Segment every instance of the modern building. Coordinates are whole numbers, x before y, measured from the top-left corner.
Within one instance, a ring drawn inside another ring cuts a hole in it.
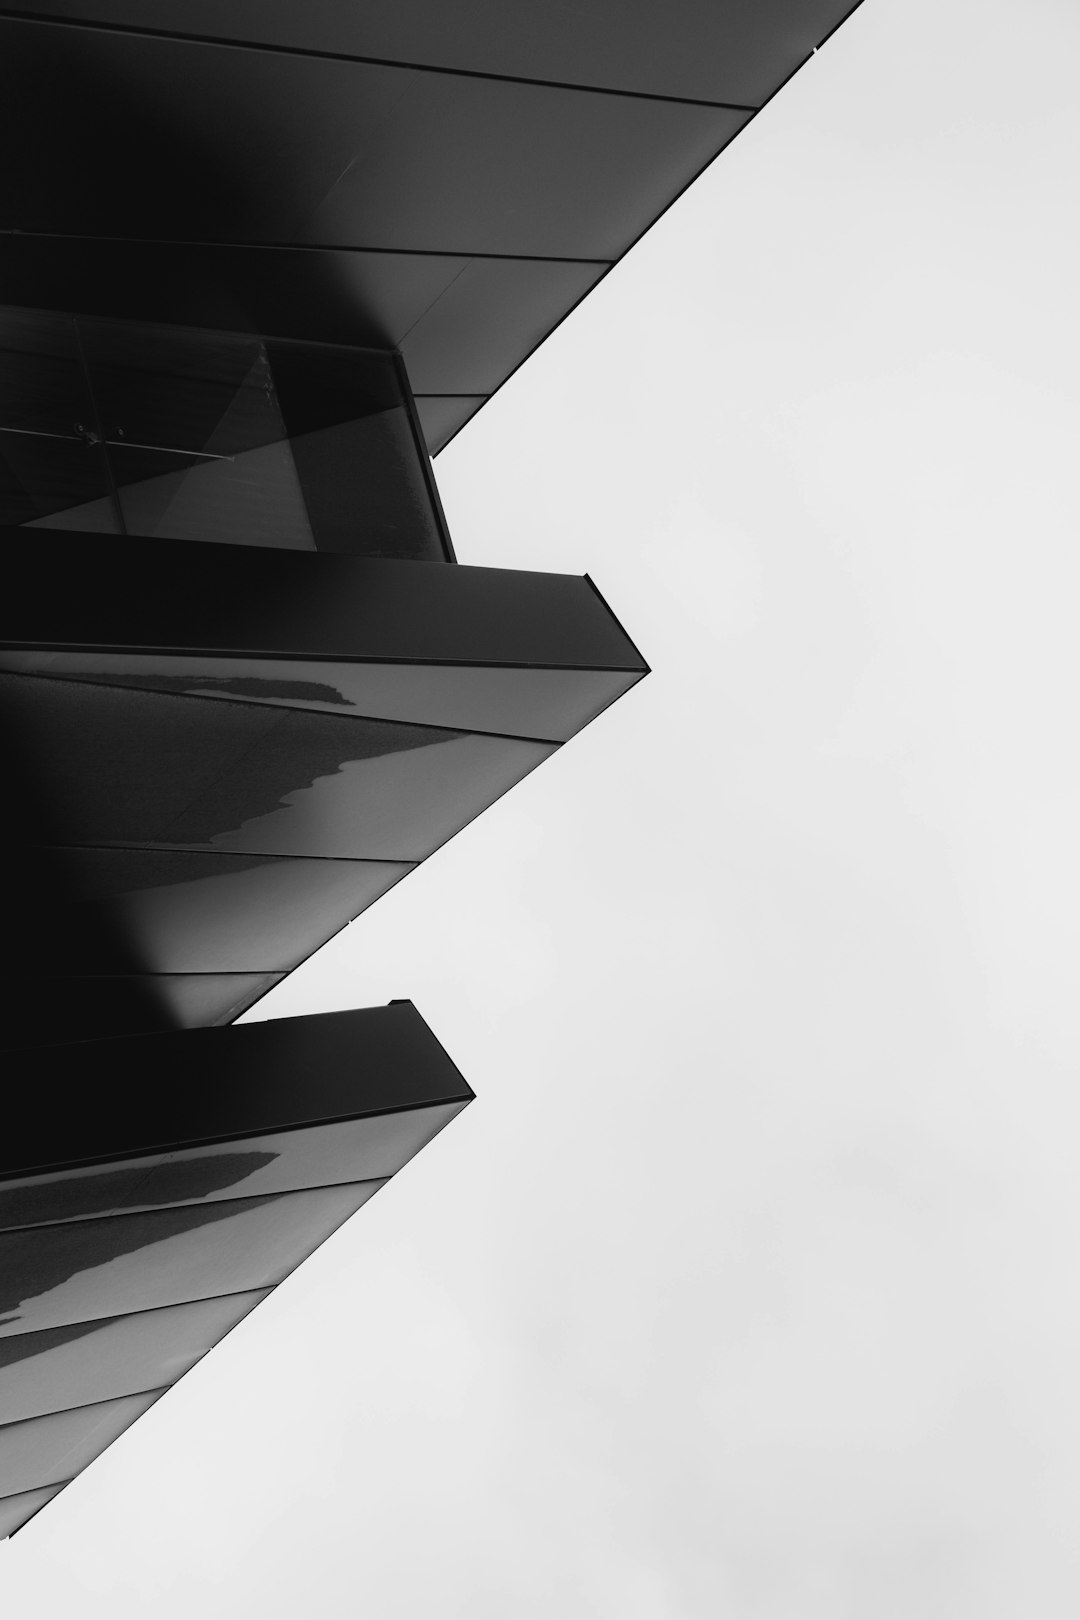
[[[590,580],[458,565],[429,461],[838,25],[848,0],[587,0],[563,9],[538,1],[157,0],[48,0],[0,11],[0,105],[9,124],[0,189],[0,509],[10,580],[0,632],[0,710],[14,791],[5,796],[9,963],[3,982],[9,1104],[0,1177],[0,1535],[15,1532],[467,1104],[470,1090],[411,1004],[232,1027],[239,1014],[639,680],[647,666]]]

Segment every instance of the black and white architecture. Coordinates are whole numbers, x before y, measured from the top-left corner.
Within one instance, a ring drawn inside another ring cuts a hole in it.
[[[849,0],[511,0],[156,0],[46,0],[0,11],[0,108],[7,124],[0,192],[0,514],[9,576],[0,635],[0,718],[11,768],[3,813],[10,958],[2,983],[8,1103],[0,1176],[0,1536],[17,1531],[468,1103],[470,1089],[411,1004],[231,1027],[242,1012],[647,673],[641,656],[589,579],[472,568],[458,561],[429,461],[845,17]]]

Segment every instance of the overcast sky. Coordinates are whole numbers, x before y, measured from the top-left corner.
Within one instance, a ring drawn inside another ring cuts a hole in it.
[[[47,1620],[176,1620],[317,1615],[322,1620],[937,1620],[1074,1620],[1080,1609],[1080,1271],[1078,589],[1080,10],[1074,0],[870,0],[444,454],[436,469],[462,561],[591,574],[656,671],[648,680],[331,944],[259,1009],[277,1016],[412,997],[479,1094],[475,1104],[198,1369],[0,1553],[5,1613]]]

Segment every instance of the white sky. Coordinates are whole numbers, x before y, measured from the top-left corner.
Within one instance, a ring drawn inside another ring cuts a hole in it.
[[[436,468],[462,560],[592,575],[656,673],[298,973],[262,1010],[282,1015],[412,997],[479,1093],[478,1103],[0,1556],[5,1613],[96,1620],[319,1616],[321,1620],[936,1620],[1074,1620],[1080,1608],[1080,1219],[1077,974],[1080,945],[1077,564],[1079,11],[1073,0],[867,0],[862,9],[447,451]]]

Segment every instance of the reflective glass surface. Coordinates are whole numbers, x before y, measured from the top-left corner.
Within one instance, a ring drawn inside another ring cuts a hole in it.
[[[555,751],[556,745],[479,735],[423,740],[423,728],[417,746],[342,761],[336,772],[317,777],[310,785],[286,795],[280,808],[248,819],[234,831],[222,831],[213,838],[215,848],[421,861]]]
[[[62,1488],[62,1484],[55,1485],[0,1498],[0,1538],[10,1537],[19,1529],[42,1507],[56,1496]]]
[[[128,533],[137,536],[444,561],[447,555],[425,471],[424,453],[412,428],[403,379],[390,355],[379,351],[275,340],[268,345],[255,335],[51,314],[9,307],[0,309],[0,523]]]
[[[74,845],[159,843],[246,853],[406,861],[423,859],[554,751],[556,744],[465,734],[438,728],[229,703],[19,675],[0,676],[2,702],[32,748],[56,820],[58,841]],[[247,961],[243,968],[275,966]]]
[[[143,1391],[166,1387],[182,1376],[267,1295],[265,1291],[254,1291],[94,1322],[74,1324],[0,1340],[0,1425]]]
[[[400,664],[142,654],[6,650],[0,653],[0,668],[228,700],[399,720],[407,722],[562,741],[571,737],[640,678],[639,672],[596,669],[550,669],[476,665]]]
[[[68,1480],[80,1471],[152,1405],[162,1391],[152,1391],[11,1424],[0,1429],[0,1497]]]
[[[371,1196],[381,1183],[363,1184],[204,1204],[10,1231],[0,1235],[0,1337],[220,1295],[268,1287],[277,1283]]]
[[[293,453],[319,550],[426,560],[443,560],[445,554],[421,457],[404,398],[402,377],[388,355],[270,339],[267,350],[281,396]]]
[[[144,1209],[388,1178],[401,1168],[466,1105],[463,1101],[288,1131],[40,1176],[0,1181],[0,1230],[58,1221],[71,1221]]]
[[[362,911],[411,869],[407,863],[301,860],[169,850],[87,849],[71,851],[67,858],[72,890],[82,898],[59,918],[57,947],[61,960],[86,959],[96,939],[99,954],[108,939],[121,939],[131,962],[155,974],[241,975],[251,970],[288,971]],[[234,993],[224,981],[204,987],[168,980],[164,992],[174,1000],[179,1012],[221,995],[226,1003]]]
[[[315,544],[264,347],[258,337],[80,318],[79,329],[127,532],[148,537],[165,537],[314,550]]]
[[[109,474],[74,320],[70,316],[0,307],[0,524],[84,528],[91,531],[120,532],[118,511],[110,492]]]

